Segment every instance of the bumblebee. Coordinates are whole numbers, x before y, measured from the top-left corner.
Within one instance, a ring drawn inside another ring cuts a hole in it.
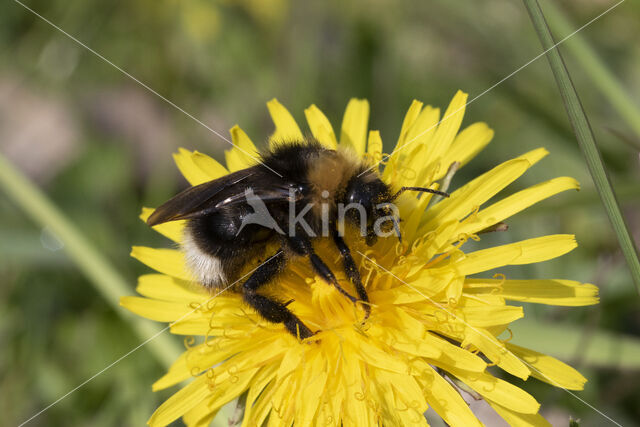
[[[156,209],[146,222],[151,226],[177,220],[187,220],[183,244],[187,265],[199,283],[210,289],[227,287],[243,279],[242,273],[253,259],[267,257],[241,284],[230,289],[242,294],[244,301],[268,321],[283,324],[290,333],[303,339],[315,334],[287,308],[288,304],[257,293],[260,288],[276,279],[292,259],[306,257],[314,272],[355,304],[361,303],[367,317],[370,312],[369,300],[354,259],[343,237],[344,223],[357,227],[368,245],[372,245],[382,231],[400,236],[397,214],[392,203],[402,192],[409,190],[448,195],[436,190],[420,187],[404,187],[394,192],[380,177],[377,171],[345,149],[331,150],[312,140],[284,143],[263,154],[260,163],[209,182],[186,189]],[[334,274],[314,250],[313,240],[323,236],[331,239],[341,255],[344,271],[356,290],[356,297],[342,288]],[[265,253],[269,248],[278,248],[272,253]]]

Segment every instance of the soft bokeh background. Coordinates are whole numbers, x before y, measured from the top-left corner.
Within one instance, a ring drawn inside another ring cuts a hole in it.
[[[315,102],[338,128],[348,98],[363,97],[371,100],[371,128],[380,129],[388,151],[394,144],[405,112],[413,98],[444,108],[458,87],[474,97],[542,52],[522,3],[505,0],[469,1],[405,1],[303,2],[247,0],[193,1],[28,1],[29,6],[215,130],[225,134],[237,122],[257,142],[264,143],[272,128],[264,102],[276,96],[302,122],[304,108]],[[171,153],[181,146],[222,158],[227,143],[13,1],[0,5],[0,152],[36,183],[124,278],[132,294],[137,275],[148,270],[128,256],[131,245],[167,245],[137,218],[142,205],[157,205],[187,185],[172,164]],[[557,261],[500,270],[511,278],[570,278],[598,284],[603,304],[582,308],[526,306],[527,319],[515,323],[515,341],[558,356],[578,367],[590,380],[580,397],[624,425],[635,425],[640,417],[640,318],[639,299],[568,122],[548,64],[542,57],[468,106],[464,124],[485,120],[497,131],[493,143],[454,179],[453,187],[507,159],[542,145],[552,154],[511,187],[508,192],[561,174],[577,177],[584,187],[580,193],[559,195],[509,220],[510,231],[482,239],[492,245],[552,233],[576,233],[580,247]],[[31,220],[0,187],[0,411],[3,425],[19,424],[132,349],[146,338],[135,333],[118,308],[104,298],[69,257],[57,235]],[[563,45],[563,52],[601,148],[624,211],[637,240],[640,236],[640,101],[640,4],[629,0]],[[172,392],[152,393],[150,386],[166,369],[146,345],[32,421],[29,425],[142,425],[158,404]],[[607,421],[571,395],[532,379],[523,386],[543,403],[543,413],[556,425],[567,425],[570,415],[586,426],[606,425]],[[614,4],[605,0],[542,2],[558,40]],[[605,66],[632,104],[623,111],[616,108],[616,93],[601,88],[597,64]],[[581,46],[595,51],[601,62],[588,64]]]

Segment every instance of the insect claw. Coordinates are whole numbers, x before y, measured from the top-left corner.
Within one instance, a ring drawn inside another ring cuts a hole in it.
[[[367,321],[370,316],[371,312],[371,308],[370,304],[366,301],[360,300],[357,301],[360,302],[365,312],[365,317],[364,315],[363,323]]]

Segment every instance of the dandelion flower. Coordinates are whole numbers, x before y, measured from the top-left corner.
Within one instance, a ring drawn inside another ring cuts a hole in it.
[[[148,422],[154,426],[167,425],[181,416],[188,426],[207,426],[222,406],[244,393],[247,397],[242,426],[311,425],[427,425],[424,413],[430,406],[451,426],[481,425],[453,384],[475,391],[511,425],[549,425],[538,413],[540,405],[531,395],[486,369],[491,365],[525,381],[529,376],[569,390],[580,390],[587,380],[574,369],[554,358],[501,339],[511,322],[523,317],[523,307],[507,304],[512,301],[568,306],[596,304],[597,287],[568,280],[551,279],[513,280],[500,275],[482,279],[483,272],[505,266],[536,263],[561,256],[577,247],[573,235],[549,235],[466,253],[462,244],[529,206],[558,193],[578,188],[578,182],[568,177],[554,178],[487,205],[489,200],[548,154],[542,147],[505,162],[451,192],[449,198],[404,193],[397,201],[402,220],[402,244],[395,238],[380,238],[373,247],[350,235],[346,235],[371,302],[371,315],[363,325],[362,310],[313,273],[306,260],[294,261],[278,279],[278,295],[294,301],[288,307],[318,334],[302,343],[281,325],[267,322],[244,304],[240,295],[227,292],[214,294],[194,284],[181,250],[134,247],[131,255],[159,273],[141,276],[137,289],[142,297],[123,297],[121,304],[138,315],[161,322],[170,322],[172,333],[185,336],[186,350],[153,386],[155,391],[191,381],[157,409]],[[328,148],[347,147],[373,164],[386,159],[380,176],[395,188],[445,182],[451,165],[462,167],[490,142],[494,132],[484,123],[475,123],[460,131],[467,94],[457,92],[442,118],[439,109],[414,101],[407,112],[395,150],[390,157],[383,156],[380,133],[368,130],[369,103],[365,100],[350,100],[338,135],[315,104],[304,111],[313,137]],[[206,155],[182,149],[174,156],[179,169],[193,186],[254,164],[255,145],[237,125],[230,131],[235,147],[225,153],[226,167]],[[303,140],[303,133],[289,112],[275,99],[267,104],[276,129],[269,141]],[[342,271],[340,255],[327,241],[319,240],[316,249],[347,290],[354,290]],[[153,227],[179,245],[185,223],[176,221]],[[153,210],[144,208],[141,218],[146,219]]]

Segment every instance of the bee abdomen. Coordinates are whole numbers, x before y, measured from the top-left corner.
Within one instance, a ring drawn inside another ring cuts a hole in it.
[[[185,259],[187,267],[196,280],[202,285],[208,288],[214,288],[223,286],[227,284],[229,277],[222,259],[211,254],[204,252],[193,238],[190,233],[186,232],[182,246],[185,253]]]

